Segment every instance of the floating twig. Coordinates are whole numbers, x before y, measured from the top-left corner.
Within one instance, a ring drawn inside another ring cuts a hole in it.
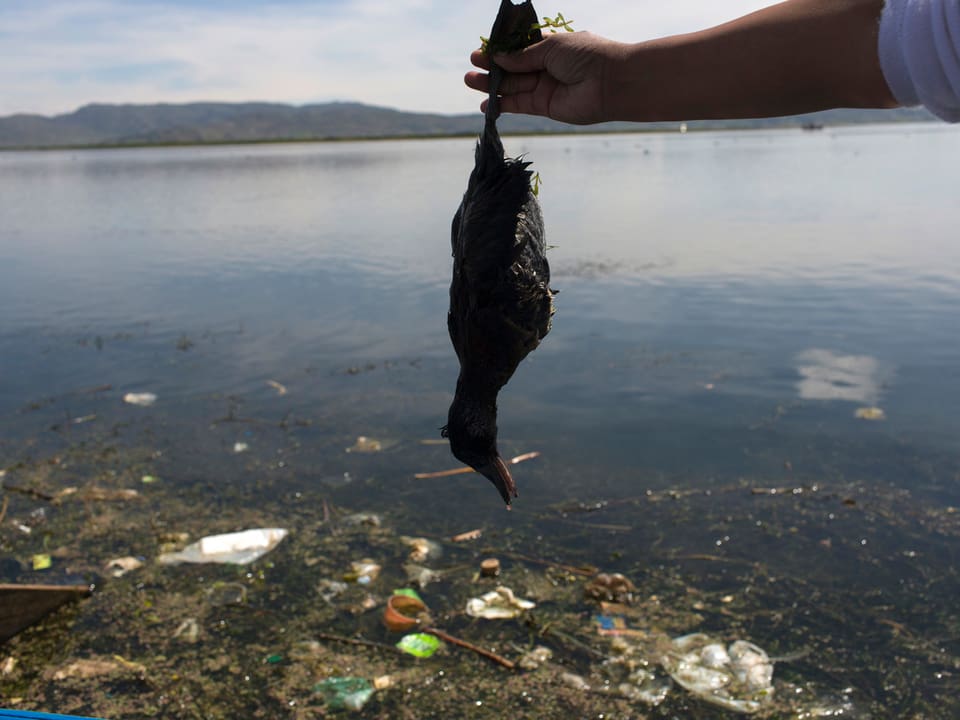
[[[515,668],[514,662],[497,654],[480,647],[469,642],[450,635],[444,631],[433,627],[423,627],[421,631],[435,636],[446,642],[468,649],[498,664],[511,670]]]
[[[5,518],[9,503],[9,496],[4,496],[3,500],[2,507],[0,507],[0,525]]]
[[[7,491],[24,495],[49,502],[53,502],[56,498],[53,496],[33,488],[16,486],[3,483],[2,488]]]
[[[478,528],[455,535],[450,538],[451,541],[456,543],[477,540],[482,536],[482,530]]]
[[[417,479],[428,479],[444,477],[475,472],[474,468],[467,466],[441,471],[422,473],[417,473],[413,476]],[[533,451],[516,456],[511,459],[508,464],[513,465],[538,457],[541,453],[538,451]]]
[[[463,467],[433,472],[421,473],[417,473],[413,476],[417,479],[428,479],[444,477],[462,474],[466,474],[475,472],[474,469],[468,466],[463,466]]]
[[[590,566],[576,567],[553,561],[528,556],[517,553],[498,551],[500,555],[514,559],[555,568],[578,575],[586,577],[591,577],[598,572],[597,568]]]
[[[573,646],[587,653],[596,657],[607,658],[606,654],[596,649],[584,642],[567,633],[554,629],[550,623],[542,624],[538,622],[531,616],[528,621],[528,626],[541,637],[552,636],[563,642]]]
[[[391,652],[402,653],[404,652],[392,645],[388,645],[383,643],[358,638],[354,638],[328,633],[314,633],[320,639],[358,646],[371,647]]]

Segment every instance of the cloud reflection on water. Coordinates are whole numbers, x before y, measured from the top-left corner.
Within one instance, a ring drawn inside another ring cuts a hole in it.
[[[882,389],[881,368],[879,361],[874,357],[867,355],[842,355],[826,349],[811,348],[796,355],[797,369],[802,378],[797,384],[798,395],[803,399],[818,400],[841,400],[860,403],[873,404],[877,402]]]

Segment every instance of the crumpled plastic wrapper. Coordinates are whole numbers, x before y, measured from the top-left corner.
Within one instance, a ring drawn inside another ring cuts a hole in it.
[[[516,597],[510,588],[501,586],[492,591],[487,593],[478,598],[471,598],[466,604],[466,613],[473,617],[488,619],[509,619],[514,618],[526,611],[535,607],[535,603],[529,600]]]
[[[161,554],[157,561],[162,564],[199,563],[224,563],[245,565],[253,562],[272,550],[287,536],[288,530],[281,528],[262,528],[205,537],[180,551]]]

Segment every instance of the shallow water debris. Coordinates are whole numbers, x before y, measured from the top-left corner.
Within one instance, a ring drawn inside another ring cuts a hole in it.
[[[419,658],[428,658],[435,654],[441,644],[440,640],[436,636],[425,633],[406,634],[395,646],[409,654]]]
[[[379,452],[383,449],[383,445],[381,441],[367,436],[358,436],[354,445],[345,449],[347,453],[374,453]]]
[[[140,498],[140,492],[133,488],[106,488],[95,486],[81,490],[77,494],[84,501],[93,501],[118,502],[135,500]]]
[[[116,558],[109,561],[105,564],[105,569],[114,577],[118,578],[133,570],[138,569],[144,565],[141,559],[131,556],[126,557]]]
[[[36,571],[49,569],[52,565],[52,557],[48,554],[37,554],[32,557],[32,568]]]
[[[854,413],[855,418],[871,421],[881,421],[886,419],[886,415],[884,410],[878,407],[860,407]]]
[[[279,396],[287,395],[288,391],[287,387],[277,381],[273,380],[267,380],[266,384],[275,390]]]
[[[173,638],[178,638],[188,643],[195,643],[199,638],[199,634],[200,630],[198,622],[195,618],[188,618],[181,622],[174,632]]]
[[[495,558],[484,558],[480,564],[480,574],[484,577],[496,577],[500,574],[501,566],[499,559]]]
[[[156,394],[148,392],[141,392],[135,393],[131,392],[124,395],[123,399],[125,403],[137,406],[144,407],[152,406],[156,401],[158,399]]]
[[[404,563],[403,568],[408,583],[417,587],[424,588],[431,583],[440,581],[443,577],[440,573],[427,567],[414,563]]]
[[[631,604],[633,600],[633,594],[636,589],[632,582],[620,573],[599,573],[585,585],[585,595],[596,600],[626,604]]]
[[[429,622],[429,614],[426,606],[413,590],[407,591],[397,591],[388,599],[383,616],[383,621],[388,630],[392,632],[408,632],[420,626]]]
[[[588,692],[591,690],[591,686],[588,681],[581,676],[570,672],[565,672],[560,675],[561,681],[570,688],[584,692]]]
[[[676,638],[671,642],[671,648],[661,657],[661,664],[677,684],[706,702],[737,712],[748,714],[759,711],[773,694],[772,678],[773,664],[766,652],[748,641],[738,640],[726,647],[720,642],[702,633],[697,633]]]
[[[482,538],[482,529],[475,529],[455,535],[450,538],[452,542],[462,542],[473,541]]]
[[[544,664],[552,659],[553,655],[553,651],[549,648],[544,646],[537,646],[521,657],[517,664],[521,668],[525,670],[532,671],[537,669]]]
[[[249,449],[249,445],[245,442],[236,442],[233,447],[233,452],[236,454],[244,453]]]
[[[461,467],[439,471],[415,473],[415,479],[432,479],[471,473],[477,472],[471,467],[466,465]],[[514,465],[539,457],[541,453],[538,451],[533,451],[513,457],[509,460],[507,464]]]
[[[58,681],[70,678],[78,678],[85,679],[126,672],[130,672],[142,676],[146,676],[146,668],[139,663],[132,662],[115,655],[113,659],[90,658],[75,661],[54,672],[53,679]]]
[[[437,543],[424,537],[418,537],[400,536],[400,541],[411,548],[409,556],[410,560],[417,563],[422,563],[429,559],[436,559],[442,555],[442,547]]]
[[[356,513],[343,518],[343,523],[350,526],[367,526],[376,528],[381,526],[382,521],[379,515],[371,513]]]
[[[517,597],[510,588],[501,586],[479,597],[468,600],[466,607],[466,614],[475,617],[489,619],[510,619],[518,616],[525,611],[535,607],[535,602]]]
[[[314,692],[320,694],[328,708],[336,710],[341,709],[358,710],[362,709],[374,692],[374,687],[366,678],[350,677],[335,677],[323,680],[314,686]]]
[[[223,563],[244,565],[253,562],[276,547],[288,535],[288,530],[281,528],[262,528],[205,537],[195,543],[189,545],[181,551],[161,554],[157,559],[160,564],[201,563]]]
[[[379,564],[369,558],[365,558],[358,561],[351,562],[351,568],[349,572],[345,574],[343,579],[347,582],[354,582],[362,585],[366,585],[374,581],[379,575],[382,568]]]

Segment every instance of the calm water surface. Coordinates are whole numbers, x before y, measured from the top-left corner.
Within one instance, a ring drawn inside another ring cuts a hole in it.
[[[832,613],[868,593],[930,643],[943,642],[943,662],[908,654],[915,696],[884,695],[886,667],[898,665],[898,647],[866,643],[883,629],[789,620],[789,629],[742,621],[753,641],[785,652],[800,645],[831,653],[831,665],[856,664],[862,676],[829,676],[816,656],[796,673],[830,690],[853,683],[859,706],[942,702],[960,650],[956,568],[960,538],[947,510],[960,504],[960,322],[960,204],[956,199],[960,130],[939,126],[888,126],[844,129],[506,139],[508,153],[527,153],[539,173],[558,308],[552,332],[500,395],[500,436],[505,456],[535,450],[542,456],[515,469],[521,498],[508,516],[489,483],[475,476],[415,481],[412,474],[456,466],[445,448],[422,444],[444,423],[458,368],[444,327],[450,267],[449,226],[472,164],[472,140],[451,140],[0,154],[0,467],[61,448],[91,433],[123,433],[162,452],[164,475],[231,489],[233,502],[257,507],[265,473],[273,479],[270,491],[318,492],[355,509],[398,513],[399,522],[445,534],[481,525],[536,536],[549,557],[572,558],[642,578],[652,563],[676,565],[681,576],[723,596],[745,592],[745,580],[732,571],[683,564],[682,557],[715,556],[767,566],[791,588],[759,593],[770,607],[813,593]],[[670,489],[699,495],[675,514],[622,501]],[[371,456],[343,452],[360,434],[382,439],[385,451]],[[120,399],[128,391],[151,391],[160,397],[151,409],[127,407]],[[559,503],[611,503],[588,517],[555,512]],[[805,488],[779,504],[751,493],[751,488]],[[884,421],[859,420],[856,409],[881,407]],[[252,447],[246,462],[230,453],[240,439]],[[70,419],[90,414],[97,419],[74,427]],[[261,422],[215,422],[240,416]]]

